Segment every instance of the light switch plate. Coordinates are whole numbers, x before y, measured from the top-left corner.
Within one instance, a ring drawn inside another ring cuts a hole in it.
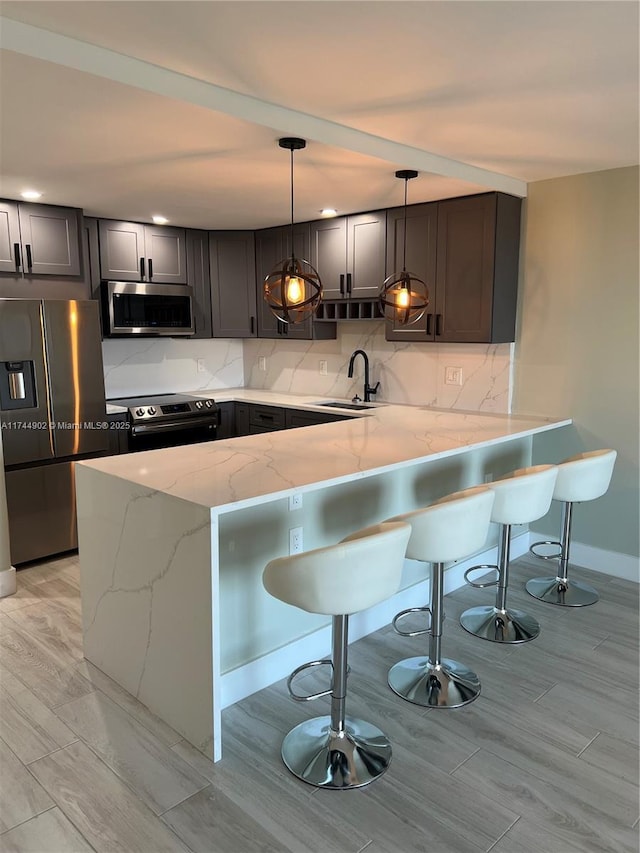
[[[463,382],[463,372],[461,367],[446,366],[445,369],[445,384],[458,386],[462,386]]]

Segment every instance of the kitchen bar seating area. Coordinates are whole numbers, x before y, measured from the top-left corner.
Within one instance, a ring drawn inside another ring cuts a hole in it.
[[[574,578],[599,588],[601,602],[591,608],[555,608],[532,600],[523,584],[539,570],[540,561],[526,554],[512,563],[510,594],[513,607],[529,607],[543,625],[538,639],[518,647],[475,641],[458,625],[459,614],[476,601],[477,593],[463,586],[445,597],[447,656],[466,661],[482,678],[482,696],[459,711],[423,708],[401,700],[385,685],[389,667],[415,653],[416,639],[402,638],[388,626],[349,645],[348,713],[376,721],[394,744],[389,772],[367,788],[348,792],[320,791],[296,779],[281,762],[280,747],[295,715],[297,721],[328,712],[329,699],[294,704],[287,693],[286,678],[223,711],[223,761],[214,764],[83,658],[79,611],[79,572],[76,558],[62,558],[22,570],[20,606],[2,610],[0,656],[3,696],[2,776],[13,780],[13,790],[2,795],[12,827],[2,837],[3,850],[135,850],[297,853],[345,853],[358,850],[526,853],[545,851],[632,853],[637,850],[637,706],[634,692],[638,677],[633,641],[637,615],[637,584],[574,567]],[[326,688],[326,678],[312,673],[301,682],[306,693]]]

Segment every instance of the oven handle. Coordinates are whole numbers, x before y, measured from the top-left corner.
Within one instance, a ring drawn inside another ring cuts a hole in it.
[[[165,423],[151,423],[134,425],[131,430],[131,435],[136,436],[154,433],[174,431],[185,431],[194,428],[205,426],[210,426],[214,428],[218,425],[218,419],[216,414],[212,417],[207,417],[195,418],[184,421]]]

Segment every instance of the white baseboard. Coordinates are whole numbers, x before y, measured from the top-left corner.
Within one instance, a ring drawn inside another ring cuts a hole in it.
[[[15,594],[17,590],[17,585],[16,570],[14,567],[10,567],[0,572],[0,598],[1,598]]]
[[[329,625],[302,638],[222,675],[220,680],[221,694],[221,707],[225,708],[289,675],[293,670],[304,662],[324,658],[331,654],[331,626]],[[406,608],[425,605],[429,601],[430,581],[424,580],[401,591],[391,598],[365,611],[352,615],[349,620],[349,641],[353,642],[389,624],[395,614]],[[445,595],[465,585],[464,572],[473,565],[484,564],[495,564],[497,560],[497,547],[493,547],[467,560],[455,564],[446,570],[444,588]],[[510,556],[514,560],[528,552],[530,534],[526,531],[513,537],[511,541]]]
[[[634,556],[618,552],[598,548],[578,542],[572,540],[570,551],[570,562],[578,566],[612,576],[637,583],[640,582],[640,560]],[[536,541],[553,540],[558,540],[558,532],[550,534],[530,531],[529,536],[531,545]],[[548,574],[554,574],[550,570]]]

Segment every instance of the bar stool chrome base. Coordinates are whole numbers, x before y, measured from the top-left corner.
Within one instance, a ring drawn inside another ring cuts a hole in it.
[[[530,641],[536,638],[540,632],[540,626],[535,619],[523,611],[511,609],[500,610],[494,606],[479,606],[463,612],[460,618],[460,623],[465,630],[477,637],[494,642],[510,644],[518,644]]]
[[[284,763],[293,774],[305,782],[317,787],[343,790],[365,786],[383,774],[389,767],[392,751],[390,742],[381,730],[371,724],[359,719],[345,717],[345,729],[341,733],[331,729],[331,715],[310,719],[298,725],[287,734],[283,741],[281,753]]]
[[[480,695],[481,685],[477,675],[459,662],[449,659],[442,659],[439,665],[434,665],[427,656],[401,660],[390,669],[388,675],[388,684],[395,693],[413,704],[429,707],[438,707],[455,708],[463,706],[473,701]]]
[[[574,607],[588,606],[598,602],[599,598],[598,592],[588,584],[568,579],[563,580],[556,577],[540,577],[528,580],[525,586],[526,590],[531,596],[547,603],[563,606]]]

